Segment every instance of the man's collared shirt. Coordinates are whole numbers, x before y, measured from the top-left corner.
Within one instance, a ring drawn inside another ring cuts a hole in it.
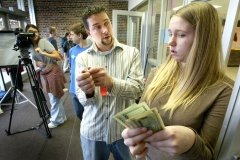
[[[112,89],[108,91],[108,96],[100,96],[100,87],[96,87],[94,97],[90,98],[86,98],[85,94],[80,88],[76,86],[76,94],[84,108],[83,118],[81,124],[81,130],[80,128],[81,135],[90,140],[97,141],[104,141],[108,143],[111,143],[122,138],[121,133],[124,128],[121,124],[114,119],[113,118],[114,115],[135,103],[135,99],[138,99],[141,95],[143,91],[143,74],[140,57],[139,51],[134,47],[128,46],[120,43],[115,39],[113,48],[107,52],[100,52],[94,44],[87,50],[78,55],[76,59],[76,77],[83,70],[87,69],[89,67],[103,67],[108,74],[113,78],[113,85]]]

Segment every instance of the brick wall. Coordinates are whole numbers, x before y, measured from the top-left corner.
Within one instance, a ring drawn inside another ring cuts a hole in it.
[[[63,37],[66,29],[73,24],[79,22],[81,22],[81,11],[85,8],[89,6],[97,4],[98,5],[104,5],[107,9],[108,14],[110,19],[112,19],[112,11],[113,9],[122,10],[127,10],[128,8],[128,1],[120,2],[108,0],[73,0],[69,1],[61,0],[33,0],[34,2],[34,6],[37,26],[39,27],[41,37],[46,38],[49,36],[48,29],[49,26],[54,26],[58,29],[58,34],[56,38],[59,44],[60,40],[60,37]],[[123,43],[126,43],[126,28],[126,24],[120,22],[118,23],[124,27],[119,27],[121,31],[122,35],[118,35],[118,40]],[[17,1],[15,0],[3,0],[3,6],[6,7],[16,7],[17,9]],[[28,11],[27,0],[25,0],[25,7],[26,11]],[[28,19],[28,23],[30,23],[29,20],[29,16]]]

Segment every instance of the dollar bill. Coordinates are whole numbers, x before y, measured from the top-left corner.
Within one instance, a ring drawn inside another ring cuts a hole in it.
[[[156,108],[154,108],[150,110],[145,112],[142,114],[134,116],[127,120],[126,121],[127,125],[128,123],[132,124],[133,129],[134,128],[139,127],[145,127],[149,130],[153,130],[151,131],[156,132],[161,130],[165,127],[164,126],[163,122]]]
[[[123,125],[124,126],[129,128],[133,128],[132,127],[127,125],[125,122],[125,121],[131,117],[136,116],[134,115],[138,115],[147,111],[150,110],[150,109],[146,103],[144,102],[140,104],[139,105],[135,103],[124,110],[120,112],[113,116],[113,118]]]
[[[154,132],[156,132],[163,129],[165,127],[163,122],[158,112],[157,108],[150,109],[146,103],[144,102],[138,104],[134,104],[122,111],[118,113],[114,116],[115,121],[116,120],[124,126],[128,128],[134,128],[141,127],[145,127]]]

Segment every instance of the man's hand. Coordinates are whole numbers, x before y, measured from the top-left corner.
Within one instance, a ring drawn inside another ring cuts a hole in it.
[[[91,97],[95,94],[94,93],[95,86],[106,87],[110,89],[112,89],[113,84],[113,80],[111,76],[109,76],[105,70],[101,67],[92,67],[94,68],[89,67],[88,70],[83,70],[80,74],[76,79],[77,83],[77,86],[80,87],[83,92],[88,96],[86,97]]]
[[[106,87],[109,89],[112,89],[113,84],[113,80],[111,76],[109,76],[105,70],[101,67],[92,67],[94,68],[89,68],[88,72],[90,73],[94,82],[95,86]]]
[[[76,77],[77,86],[81,88],[81,89],[86,95],[90,95],[94,94],[95,85],[92,77],[89,71],[87,70],[83,70],[77,78]]]

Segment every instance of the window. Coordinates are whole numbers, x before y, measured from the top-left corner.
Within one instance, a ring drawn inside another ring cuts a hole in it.
[[[16,28],[20,28],[21,27],[20,23],[21,25],[20,21],[11,19],[9,19],[10,26],[10,30],[15,30]]]

